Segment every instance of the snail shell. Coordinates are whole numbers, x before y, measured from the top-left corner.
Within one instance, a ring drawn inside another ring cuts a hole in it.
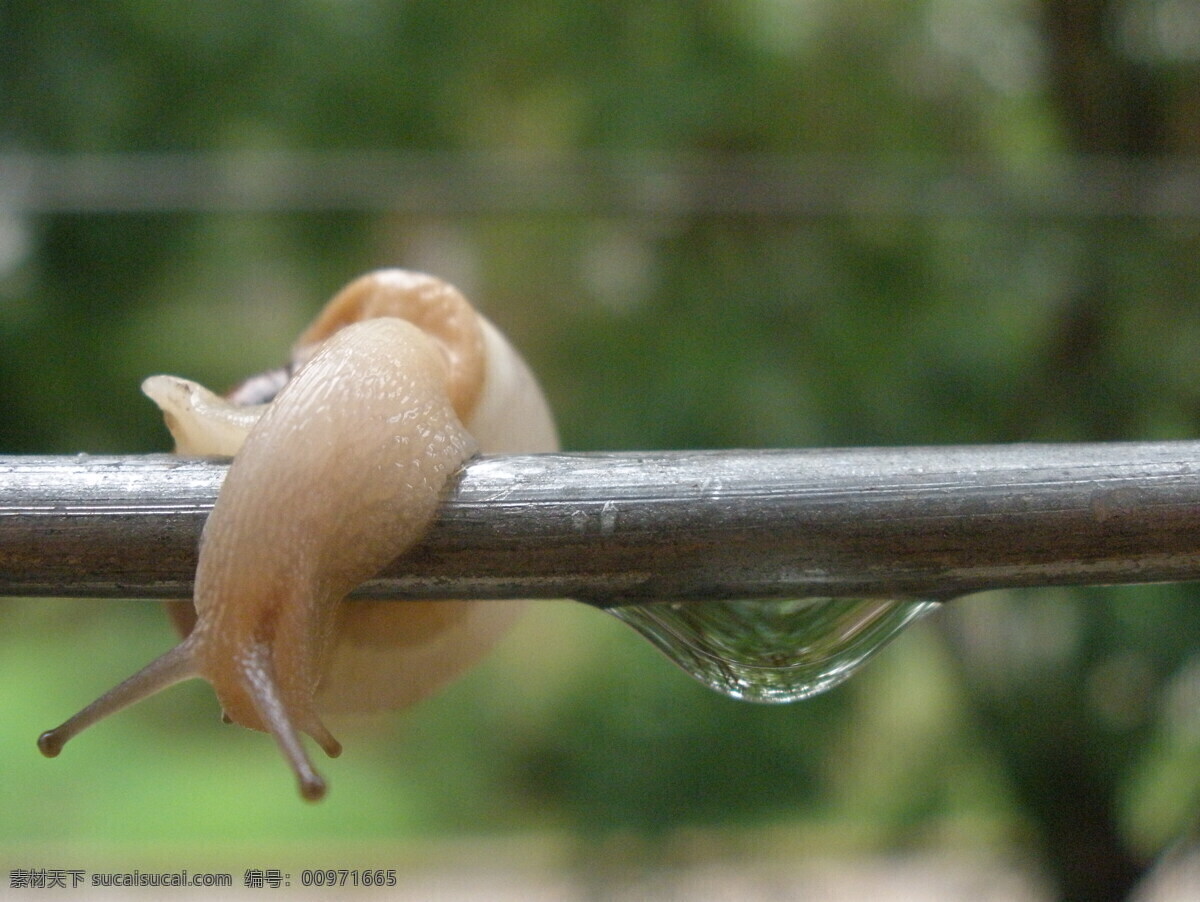
[[[554,451],[558,444],[549,408],[527,366],[494,326],[476,312],[454,288],[432,277],[401,270],[383,270],[361,277],[335,296],[296,344],[290,376],[263,376],[224,400],[195,383],[169,376],[150,377],[142,388],[162,408],[179,453],[235,456],[201,539],[192,608],[172,612],[186,637],[176,646],[39,740],[42,752],[54,757],[71,737],[102,718],[182,680],[200,676],[212,684],[228,720],[272,734],[295,773],[304,798],[319,799],[326,787],[307,756],[300,734],[307,733],[331,756],[341,751],[320,715],[407,707],[477,661],[513,620],[520,602],[344,602],[346,594],[417,542],[427,529],[448,480],[474,452]]]

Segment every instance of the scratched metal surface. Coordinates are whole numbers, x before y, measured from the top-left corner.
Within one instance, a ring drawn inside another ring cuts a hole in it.
[[[1017,586],[1183,581],[1200,578],[1200,442],[1137,443],[535,455],[475,459],[452,483],[427,538],[357,593],[372,597],[575,598],[599,605],[671,599],[873,595],[949,598],[981,589]],[[189,597],[199,535],[226,469],[225,461],[162,456],[124,457],[0,457],[0,595],[157,598]]]

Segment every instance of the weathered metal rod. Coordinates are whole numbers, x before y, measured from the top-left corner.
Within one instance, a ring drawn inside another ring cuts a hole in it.
[[[668,599],[881,595],[946,599],[981,589],[1056,584],[1109,584],[1200,580],[1200,442],[1183,442],[797,450],[562,454],[479,458],[470,462],[450,487],[427,538],[355,594],[374,598],[575,598],[601,605]],[[155,456],[0,457],[0,595],[155,598],[189,598],[200,530],[225,474],[227,461]]]

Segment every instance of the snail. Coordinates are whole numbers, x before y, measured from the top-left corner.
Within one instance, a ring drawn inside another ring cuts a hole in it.
[[[171,603],[171,614],[184,637],[180,643],[37,741],[42,753],[53,758],[74,735],[105,717],[180,681],[200,677],[212,683],[226,719],[271,734],[294,773],[304,799],[321,799],[326,785],[307,755],[301,734],[308,734],[332,758],[341,748],[320,715],[407,707],[475,663],[512,622],[521,602],[421,601],[344,601],[347,594],[413,545],[426,531],[447,482],[473,453],[536,452],[557,449],[556,429],[541,390],[523,360],[495,327],[473,309],[456,289],[433,277],[403,270],[380,270],[357,279],[335,296],[295,344],[291,368],[250,380],[226,399],[177,376],[151,376],[142,388],[161,408],[179,453],[234,456],[202,534],[192,603]]]

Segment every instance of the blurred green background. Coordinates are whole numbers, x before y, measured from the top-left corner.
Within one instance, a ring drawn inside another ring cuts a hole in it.
[[[0,1],[0,453],[147,452],[170,447],[156,410],[137,391],[144,375],[173,371],[219,389],[282,361],[293,338],[328,295],[361,271],[388,264],[427,270],[458,283],[520,346],[547,388],[567,448],[580,450],[1192,438],[1200,412],[1200,5],[1192,0],[764,0],[485,3],[364,0],[117,0],[91,4]],[[265,737],[220,725],[211,691],[199,682],[174,689],[94,729],[52,764],[36,755],[34,737],[175,641],[163,615],[148,603],[6,600],[0,604],[0,866],[208,868],[441,865],[458,875],[483,866],[566,873],[591,893],[683,865],[768,859],[782,869],[930,855],[1012,869],[1045,898],[1124,899],[1165,854],[1189,849],[1200,804],[1200,609],[1193,586],[993,593],[954,604],[906,634],[852,682],[814,701],[772,709],[731,702],[691,682],[613,618],[580,605],[542,602],[489,662],[436,700],[345,733],[346,755],[322,766],[333,787],[322,806],[305,806]]]

